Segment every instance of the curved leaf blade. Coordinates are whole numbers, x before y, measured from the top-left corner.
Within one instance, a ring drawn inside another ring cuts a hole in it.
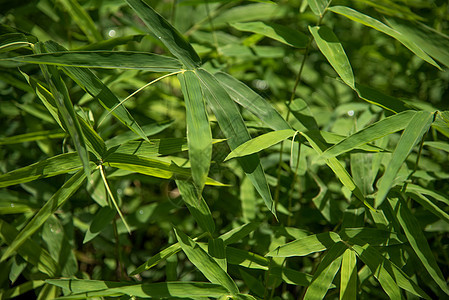
[[[231,152],[225,159],[225,161],[233,158],[240,157],[256,153],[274,145],[288,138],[292,137],[295,133],[295,131],[291,129],[282,130],[269,132],[265,134],[263,134],[240,145]]]
[[[341,78],[346,84],[352,88],[355,86],[355,81],[353,73],[352,68],[341,44],[336,36],[331,29],[325,26],[320,26],[310,27],[309,25],[309,29],[313,36],[316,42],[319,49],[323,54]]]

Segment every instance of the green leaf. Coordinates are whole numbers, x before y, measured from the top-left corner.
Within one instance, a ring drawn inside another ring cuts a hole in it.
[[[258,22],[237,23],[233,23],[230,25],[238,30],[256,33],[270,38],[290,46],[300,48],[305,48],[307,45],[309,40],[307,36],[301,32],[297,31],[286,26],[270,22],[266,22],[256,21]]]
[[[325,160],[326,164],[330,167],[337,177],[342,183],[345,186],[366,206],[371,210],[375,210],[366,200],[363,194],[360,189],[356,184],[353,178],[349,174],[343,166],[334,156],[330,158]],[[326,147],[322,137],[319,132],[313,131],[308,132],[300,132],[309,142],[313,148],[318,154],[322,154]]]
[[[72,18],[84,33],[88,39],[92,42],[101,41],[103,39],[100,33],[97,28],[97,26],[89,15],[87,11],[75,0],[61,0],[60,3],[64,6],[66,10]]]
[[[346,249],[343,255],[341,263],[341,268],[340,291],[340,298],[338,298],[342,300],[349,299],[357,299],[357,273],[356,256],[353,250],[349,249]]]
[[[184,252],[188,258],[199,270],[205,277],[213,283],[219,284],[226,288],[230,293],[235,294],[239,293],[237,286],[231,278],[219,265],[212,257],[208,254],[196,243],[186,235],[180,231],[175,229],[175,233],[180,244]]]
[[[400,168],[414,147],[421,139],[430,127],[433,121],[434,114],[424,111],[416,112],[405,129],[398,143],[389,163],[381,180],[375,200],[376,207],[378,206],[383,202],[394,182],[394,180]]]
[[[191,183],[184,181],[180,180],[176,180],[176,184],[178,188],[183,200],[200,227],[204,230],[211,233],[215,232],[215,224],[212,216],[208,206],[204,199],[199,192],[195,186]]]
[[[330,148],[326,149],[321,156],[324,159],[340,155],[362,145],[366,144],[389,134],[396,132],[405,128],[415,114],[415,111],[407,111],[388,117],[373,124],[353,134]]]
[[[356,252],[358,257],[368,266],[374,276],[379,282],[384,290],[391,299],[401,299],[401,293],[399,287],[403,288],[413,294],[426,299],[430,299],[430,297],[408,276],[397,266],[389,260],[382,256],[380,252],[375,247],[371,246],[367,243],[359,242],[351,247]]]
[[[328,252],[318,266],[318,267],[314,274],[312,281],[307,289],[304,299],[324,299],[325,296],[330,287],[335,276],[340,268],[341,263],[343,254],[348,247],[342,242],[338,242],[331,247]]]
[[[391,206],[392,213],[393,213],[403,229],[408,240],[412,248],[427,271],[439,287],[449,296],[449,289],[446,281],[441,271],[418,221],[407,206],[402,199],[393,198],[389,198],[389,202]]]
[[[81,169],[82,165],[79,156],[75,153],[67,153],[65,154],[61,154],[25,167],[0,175],[0,187],[5,187],[13,185],[32,181],[38,179],[45,178],[67,173]]]
[[[329,4],[329,1],[327,0],[307,0],[309,6],[315,15],[317,15],[322,17],[323,16],[326,9]]]
[[[66,133],[59,129],[55,129],[57,130],[50,130],[31,132],[29,133],[12,136],[0,138],[0,145],[14,144],[27,142],[44,140],[53,139],[60,139],[65,137]]]
[[[161,16],[143,1],[141,0],[125,0],[128,4],[142,20],[150,30],[168,49],[176,57],[189,69],[195,69],[201,65],[201,61],[198,55],[193,48],[181,34]]]
[[[299,272],[295,270],[283,267],[271,267],[270,270],[270,276],[274,276],[279,278],[283,280],[285,283],[290,284],[302,286],[309,286],[312,281],[313,277],[307,273]]]
[[[216,78],[225,89],[234,101],[255,115],[268,126],[274,130],[278,130],[291,129],[290,125],[285,120],[275,108],[266,100],[256,93],[243,83],[230,75],[222,72],[215,73]]]
[[[210,238],[208,242],[208,253],[210,256],[214,258],[218,265],[226,272],[227,272],[227,267],[226,246],[224,243],[223,239],[219,238],[215,239]]]
[[[198,69],[197,74],[200,80],[206,98],[210,106],[216,117],[221,129],[226,137],[231,150],[233,150],[245,142],[251,139],[242,117],[238,109],[227,93],[223,86],[222,87],[216,78],[204,69]],[[246,174],[250,179],[258,192],[262,197],[266,205],[271,212],[276,216],[274,204],[266,178],[257,155],[254,154],[238,160]]]
[[[60,299],[83,299],[95,297],[102,297],[126,295],[131,296],[144,298],[187,297],[218,297],[228,292],[224,288],[216,284],[197,282],[170,282],[154,283],[134,284],[130,282],[118,282],[91,280],[69,279],[49,279],[45,282],[62,288],[68,292],[74,293],[68,296],[57,298]]]
[[[97,236],[107,225],[111,224],[111,222],[115,216],[116,215],[116,211],[110,207],[109,206],[105,206],[100,208],[95,215],[84,238],[83,243],[84,244],[88,242]]]
[[[308,255],[312,253],[319,252],[323,251],[330,248],[342,239],[340,237],[336,232],[326,232],[322,233],[308,236],[291,242],[276,248],[265,255],[269,257],[280,257],[303,256]]]
[[[438,64],[419,47],[425,44],[429,44],[429,40],[426,35],[425,42],[419,46],[412,40],[408,37],[402,34],[398,31],[375,19],[367,15],[361,13],[351,8],[342,6],[334,6],[328,9],[331,11],[340,14],[354,21],[375,29],[388,35],[394,38],[400,42],[419,57],[424,60],[438,68],[439,68]]]
[[[263,134],[240,145],[231,152],[225,159],[225,161],[236,157],[240,157],[249,155],[258,152],[274,145],[288,138],[292,137],[295,133],[295,131],[291,129],[284,129],[286,130],[274,131]]]
[[[387,246],[398,245],[406,243],[405,235],[400,234],[392,231],[363,227],[358,228],[347,228],[340,230],[339,234],[342,239],[350,241],[354,239],[364,241],[368,243],[372,246]]]
[[[421,205],[440,219],[443,220],[449,224],[449,214],[447,213],[432,201],[428,198],[422,194],[416,191],[410,190],[408,186],[407,185],[406,194],[408,195]]]
[[[23,243],[43,225],[46,220],[62,205],[78,190],[86,178],[85,173],[79,171],[71,177],[45,204],[34,216],[15,238],[10,244],[1,257],[0,261],[3,261],[9,257],[22,246]]]
[[[36,289],[45,284],[45,281],[41,280],[31,280],[33,281],[28,281],[24,283],[17,285],[14,287],[1,291],[0,292],[0,297],[3,299],[8,299],[17,297],[26,293],[34,289]]]
[[[104,162],[108,166],[130,171],[164,179],[174,178],[174,177],[185,180],[191,178],[191,173],[189,169],[180,167],[175,164],[170,164],[155,158],[150,158],[127,154],[119,153],[113,153],[108,155]],[[212,185],[225,186],[225,185],[214,180],[208,177],[206,180],[206,185]]]
[[[412,108],[410,105],[408,105],[400,100],[393,97],[389,95],[384,94],[381,92],[372,88],[355,83],[355,87],[354,89],[357,93],[360,98],[370,103],[381,107],[387,110],[391,111],[395,113],[399,113]]]
[[[47,250],[41,248],[39,244],[28,238],[25,238],[23,242],[22,246],[16,249],[17,253],[22,257],[28,262],[37,267],[39,271],[51,277],[57,276],[60,272],[59,266],[50,255]],[[0,219],[0,238],[5,242],[10,245],[11,245],[18,235],[20,233],[13,226],[4,221],[5,220]],[[4,253],[6,253],[10,247],[8,247]]]
[[[156,72],[173,72],[178,71],[183,67],[177,59],[160,55],[143,52],[117,51],[59,51],[61,52],[52,51],[52,53],[45,53],[32,55],[20,56],[4,59],[2,60],[9,60],[26,63],[54,65],[58,66],[69,67],[94,68],[117,69],[129,69],[142,70]]]
[[[308,27],[313,36],[316,42],[319,49],[329,62],[341,78],[346,84],[352,88],[355,86],[355,82],[353,73],[352,68],[341,44],[336,36],[331,29],[323,25],[323,26]]]
[[[184,96],[186,108],[187,136],[189,148],[189,156],[192,172],[192,176],[198,190],[198,195],[201,195],[209,170],[212,153],[212,137],[207,113],[200,83],[198,78],[192,71],[187,71],[178,75],[178,76]]]

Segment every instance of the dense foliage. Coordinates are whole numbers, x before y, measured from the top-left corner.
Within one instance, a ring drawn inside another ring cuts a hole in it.
[[[449,139],[449,3],[438,0],[310,0],[274,1],[31,0],[2,2],[0,12],[0,196],[0,293],[3,299],[19,296],[42,299],[133,298],[334,299],[438,299],[449,298]]]

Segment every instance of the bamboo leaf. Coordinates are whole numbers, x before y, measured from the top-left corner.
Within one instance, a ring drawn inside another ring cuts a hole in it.
[[[355,87],[354,89],[357,93],[360,98],[370,103],[381,107],[387,110],[391,111],[395,113],[399,113],[409,109],[414,108],[400,100],[389,95],[387,95],[379,91],[372,88],[355,83]]]
[[[290,129],[291,127],[274,107],[266,100],[256,93],[243,83],[228,74],[221,72],[215,74],[216,78],[226,90],[233,101],[234,101],[255,115],[268,126],[274,130],[279,130]]]
[[[309,6],[315,15],[322,16],[323,16],[326,9],[328,5],[329,0],[307,0]]]
[[[407,111],[388,117],[373,124],[353,134],[330,148],[326,149],[321,156],[324,159],[340,155],[362,145],[366,144],[387,135],[403,129],[405,128],[415,114],[415,111]]]
[[[325,296],[330,287],[335,276],[340,268],[341,263],[343,254],[348,247],[342,242],[338,242],[331,247],[319,265],[317,269],[314,274],[312,281],[307,289],[304,299],[324,299]]]
[[[100,33],[97,29],[97,27],[88,13],[76,0],[61,0],[60,3],[64,6],[66,10],[91,42],[97,42],[103,39]]]
[[[341,44],[336,36],[331,29],[325,26],[321,26],[311,27],[309,25],[309,29],[313,36],[320,50],[338,74],[345,83],[352,88],[356,87],[353,73],[352,68]]]
[[[53,51],[50,53],[46,53],[14,57],[2,59],[26,63],[54,65],[58,66],[67,67],[94,68],[117,69],[127,69],[142,70],[156,72],[170,72],[179,71],[182,66],[178,60],[174,58],[143,52],[117,51],[60,51]]]
[[[133,284],[130,282],[117,282],[92,280],[70,279],[49,279],[45,282],[62,288],[68,292],[74,293],[68,296],[57,298],[60,299],[83,299],[95,297],[102,297],[126,295],[130,296],[146,298],[185,297],[218,297],[228,292],[224,288],[216,284],[197,282],[169,282],[155,283]]]
[[[420,111],[415,114],[406,127],[398,143],[389,163],[381,180],[375,200],[376,206],[379,206],[384,200],[393,184],[395,178],[400,168],[414,147],[421,139],[431,126],[434,114],[424,111]]]
[[[45,140],[52,139],[60,139],[65,137],[66,133],[59,129],[55,129],[57,130],[50,130],[31,132],[29,133],[12,136],[0,138],[0,145],[3,145],[21,143],[35,141]]]
[[[445,294],[449,295],[449,289],[445,279],[441,271],[424,234],[419,225],[419,222],[406,205],[403,200],[395,198],[389,198],[389,202],[393,213],[403,229],[408,240],[412,248],[428,272],[435,282]]]
[[[256,21],[257,22],[237,23],[232,23],[231,26],[237,29],[237,30],[256,33],[273,39],[290,46],[300,48],[305,48],[307,45],[309,40],[307,36],[301,32],[292,29],[286,26],[270,22],[266,22]]]
[[[113,153],[108,155],[104,162],[108,166],[156,177],[166,179],[172,178],[177,176],[180,179],[188,179],[192,176],[190,170],[185,168],[180,167],[174,164],[170,164],[155,158],[150,158],[127,154],[119,153]],[[206,184],[211,185],[226,186],[210,178],[206,178]]]
[[[319,252],[323,251],[330,248],[342,239],[340,237],[336,232],[326,232],[318,234],[305,237],[280,246],[266,254],[265,256],[272,257],[280,257],[303,256],[308,255],[312,253]]]
[[[357,299],[357,275],[356,256],[353,250],[349,249],[346,249],[343,255],[341,263],[341,268],[340,291],[340,300],[347,299]]]
[[[75,153],[68,153],[64,154],[61,154],[33,164],[4,174],[0,175],[0,187],[5,187],[17,184],[29,182],[37,179],[50,177],[75,171],[81,169],[82,165],[79,156]]]
[[[292,137],[295,133],[295,131],[290,129],[284,129],[286,130],[274,131],[264,134],[263,134],[240,145],[231,152],[225,159],[225,161],[233,158],[245,156],[261,151],[278,143],[288,138]]]
[[[128,4],[142,20],[156,37],[166,46],[171,53],[175,56],[189,69],[195,69],[201,65],[201,61],[198,55],[193,48],[181,34],[161,16],[143,1],[141,0],[125,0]]]
[[[22,246],[25,241],[40,228],[47,219],[62,205],[77,191],[86,178],[85,173],[79,171],[71,177],[45,204],[34,216],[15,238],[10,244],[1,257],[0,261],[3,261],[9,257]]]
[[[198,190],[198,196],[201,195],[209,170],[212,153],[212,137],[202,91],[198,77],[192,72],[188,71],[177,75],[178,76],[184,96],[186,108],[187,136],[189,148],[189,157],[191,165],[193,181],[194,181]]]
[[[206,202],[197,189],[193,184],[185,181],[180,180],[176,180],[176,184],[178,188],[183,200],[200,227],[204,230],[211,233],[215,232],[215,224],[212,216],[208,206]]]
[[[363,242],[357,242],[357,244],[352,246],[352,249],[356,252],[358,257],[368,266],[374,276],[379,282],[384,290],[391,299],[401,299],[401,293],[399,287],[404,289],[415,295],[427,299],[431,298],[408,276],[397,266],[389,260],[382,256],[380,252],[375,247]]]
[[[175,229],[175,233],[180,244],[184,252],[189,259],[199,270],[205,277],[213,283],[219,284],[226,288],[230,293],[235,294],[239,293],[237,286],[231,278],[218,264],[212,257],[205,252],[202,248],[186,235],[180,231]]]
[[[200,80],[206,98],[210,106],[216,117],[222,131],[228,139],[227,141],[232,151],[245,142],[251,139],[241,115],[235,104],[232,101],[224,88],[219,83],[216,78],[204,69],[199,69],[196,73]],[[238,160],[243,169],[252,182],[258,192],[262,197],[266,205],[271,212],[276,216],[275,208],[264,172],[260,164],[258,156],[254,154]]]
[[[208,253],[226,273],[227,271],[227,263],[226,246],[224,243],[223,239],[219,238],[215,239],[210,238],[208,242]]]
[[[46,250],[40,247],[40,245],[28,238],[24,240],[22,246],[16,249],[17,253],[27,261],[38,268],[39,271],[51,277],[57,276],[60,272],[59,266]],[[11,245],[18,235],[20,233],[13,226],[4,221],[5,220],[0,219],[0,238],[5,242],[10,245]],[[5,249],[7,251],[10,247]]]
[[[97,236],[107,225],[111,224],[111,222],[115,216],[116,215],[116,211],[108,206],[105,206],[100,208],[95,215],[84,238],[83,243],[84,244],[88,242]]]
[[[417,45],[411,40],[396,30],[377,20],[367,15],[361,13],[351,8],[343,6],[334,6],[328,9],[331,11],[340,14],[354,21],[375,29],[390,36],[394,38],[400,42],[419,57],[424,60],[438,68],[440,68],[436,62],[429,56]],[[426,38],[424,44],[428,44],[428,39]]]

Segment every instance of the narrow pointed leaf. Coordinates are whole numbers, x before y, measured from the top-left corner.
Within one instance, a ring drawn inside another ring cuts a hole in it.
[[[79,171],[71,177],[45,204],[34,216],[15,238],[8,248],[6,249],[1,258],[1,261],[3,261],[13,254],[29,237],[37,231],[50,216],[74,194],[82,184],[86,178],[85,173]]]
[[[10,60],[27,63],[53,65],[67,67],[95,68],[116,69],[129,69],[142,70],[156,72],[171,72],[178,71],[183,67],[177,59],[165,56],[142,52],[118,51],[52,51],[52,53],[45,53],[32,55],[12,57],[4,60]]]
[[[446,281],[441,271],[425,236],[420,226],[418,221],[407,206],[402,199],[393,198],[389,198],[389,202],[393,213],[403,229],[410,245],[430,275],[443,292],[449,295],[449,289]]]
[[[440,68],[436,62],[428,55],[409,37],[405,36],[396,30],[377,20],[367,15],[361,13],[351,8],[343,6],[334,6],[328,9],[333,12],[344,16],[354,21],[375,29],[388,35],[396,39],[419,57],[424,60],[438,68]],[[426,36],[425,44],[429,44]]]
[[[342,239],[340,237],[336,232],[326,232],[318,234],[305,237],[301,239],[296,240],[281,246],[269,252],[264,256],[273,257],[280,257],[303,256],[308,255],[312,253],[319,252],[323,251],[330,248]]]
[[[186,108],[187,136],[189,148],[189,156],[192,172],[193,179],[198,189],[198,194],[201,195],[209,170],[212,153],[212,137],[208,118],[202,91],[198,77],[192,71],[187,71],[178,75],[178,76],[184,96]]]
[[[242,117],[238,109],[225,90],[213,75],[202,69],[198,69],[196,73],[200,79],[203,91],[210,106],[216,117],[221,129],[226,137],[231,150],[233,150],[245,142],[251,139]],[[254,154],[238,160],[243,169],[252,182],[258,192],[262,197],[269,210],[276,216],[275,209],[270,190],[264,173],[257,155]]]
[[[263,134],[242,144],[233,150],[225,159],[225,161],[236,157],[240,157],[252,154],[258,152],[274,145],[288,138],[292,137],[295,133],[295,131],[291,129],[284,130],[274,131],[264,134]]]
[[[201,195],[196,187],[192,183],[185,181],[180,180],[176,180],[176,184],[178,188],[183,200],[200,227],[205,231],[212,233],[215,231],[215,224],[212,216],[208,206],[204,199]]]
[[[420,141],[423,136],[429,129],[432,123],[434,114],[424,111],[419,112],[415,113],[405,129],[399,141],[383,176],[381,180],[375,200],[376,206],[379,206],[384,200],[393,184],[395,178],[400,168],[416,144]]]
[[[210,238],[208,242],[208,253],[210,256],[214,258],[218,265],[226,272],[227,272],[227,267],[226,246],[224,243],[223,239],[219,238],[215,239]]]
[[[171,53],[175,56],[189,69],[195,69],[201,65],[201,61],[198,55],[188,41],[170,24],[160,15],[142,0],[125,0],[128,4],[142,20],[153,34],[168,48]]]
[[[357,275],[356,256],[353,250],[349,249],[346,249],[343,255],[341,265],[340,293],[340,300],[353,299],[357,299]]]
[[[384,257],[382,255],[375,247],[363,242],[359,242],[351,248],[356,252],[358,257],[368,266],[374,276],[391,299],[401,299],[401,293],[399,288],[403,288],[413,294],[426,299],[430,299],[430,297],[407,275],[396,265]]]
[[[251,32],[263,35],[270,38],[293,47],[301,48],[305,48],[307,45],[309,40],[307,36],[303,33],[282,25],[270,22],[266,22],[256,21],[258,22],[236,23],[232,23],[231,26],[237,29],[237,30]]]
[[[354,89],[357,93],[360,98],[370,103],[381,107],[387,110],[391,111],[395,113],[399,113],[413,108],[400,100],[389,95],[387,95],[379,91],[372,88],[355,83],[355,87]]]
[[[39,271],[52,277],[58,275],[60,271],[58,265],[55,261],[45,249],[41,248],[39,244],[30,239],[25,239],[21,247],[17,249],[17,253],[22,257],[28,262],[37,267]],[[0,238],[5,242],[10,245],[11,245],[19,233],[14,227],[1,219],[0,220]]]
[[[447,213],[441,208],[428,198],[422,194],[416,191],[412,192],[411,193],[407,185],[407,191],[406,189],[407,195],[408,195],[425,208],[433,214],[442,220],[443,220],[449,224],[449,214]]]
[[[108,206],[105,206],[100,208],[95,215],[84,238],[83,243],[84,244],[88,242],[97,236],[106,226],[111,224],[112,221],[116,214],[116,210],[115,210]]]
[[[103,40],[101,34],[98,30],[96,25],[85,9],[75,0],[61,0],[60,2],[86,36],[91,42],[97,42]]]
[[[106,165],[117,168],[160,178],[167,179],[178,176],[181,179],[188,179],[192,176],[190,170],[178,166],[174,164],[170,164],[155,158],[139,157],[141,156],[119,153],[111,153],[104,161]],[[217,185],[224,186],[224,185],[210,178],[206,178],[206,184],[211,185]]]
[[[35,141],[45,140],[52,139],[60,139],[66,136],[65,132],[59,129],[55,129],[57,130],[49,130],[32,132],[24,134],[17,135],[0,138],[0,145],[3,145],[21,143]]]
[[[67,153],[65,154],[61,154],[25,167],[0,175],[0,187],[6,187],[12,185],[29,182],[37,179],[50,177],[78,170],[82,168],[82,165],[79,156],[75,153]]]
[[[314,27],[308,27],[313,36],[320,50],[341,78],[346,84],[352,88],[354,88],[355,81],[352,69],[348,59],[342,46],[338,39],[331,29],[325,26],[318,26]]]
[[[188,297],[218,297],[226,293],[226,289],[216,284],[205,283],[201,282],[172,282],[152,283],[134,284],[130,282],[119,282],[92,280],[70,279],[49,279],[45,282],[62,288],[68,292],[72,292],[73,296],[60,297],[59,299],[83,299],[95,297],[101,297],[127,295],[141,298],[145,298]]]
[[[373,124],[355,133],[333,146],[324,151],[321,157],[325,159],[336,156],[349,151],[355,148],[373,141],[387,135],[404,129],[416,112],[412,111],[406,111],[401,113],[388,117]]]
[[[226,288],[230,293],[235,294],[239,293],[237,286],[231,278],[218,264],[210,255],[205,252],[202,248],[186,235],[180,231],[175,229],[176,236],[184,252],[189,259],[199,270],[207,279],[213,283],[219,284]]]
[[[343,254],[348,247],[342,242],[338,242],[330,248],[328,252],[320,263],[317,269],[314,274],[312,281],[308,288],[304,297],[304,299],[324,299],[325,296],[330,287],[335,276],[340,268],[341,263]]]
[[[226,90],[234,101],[252,113],[268,126],[274,130],[290,129],[291,127],[274,107],[266,100],[243,83],[227,73],[219,72],[215,74],[215,76]]]

